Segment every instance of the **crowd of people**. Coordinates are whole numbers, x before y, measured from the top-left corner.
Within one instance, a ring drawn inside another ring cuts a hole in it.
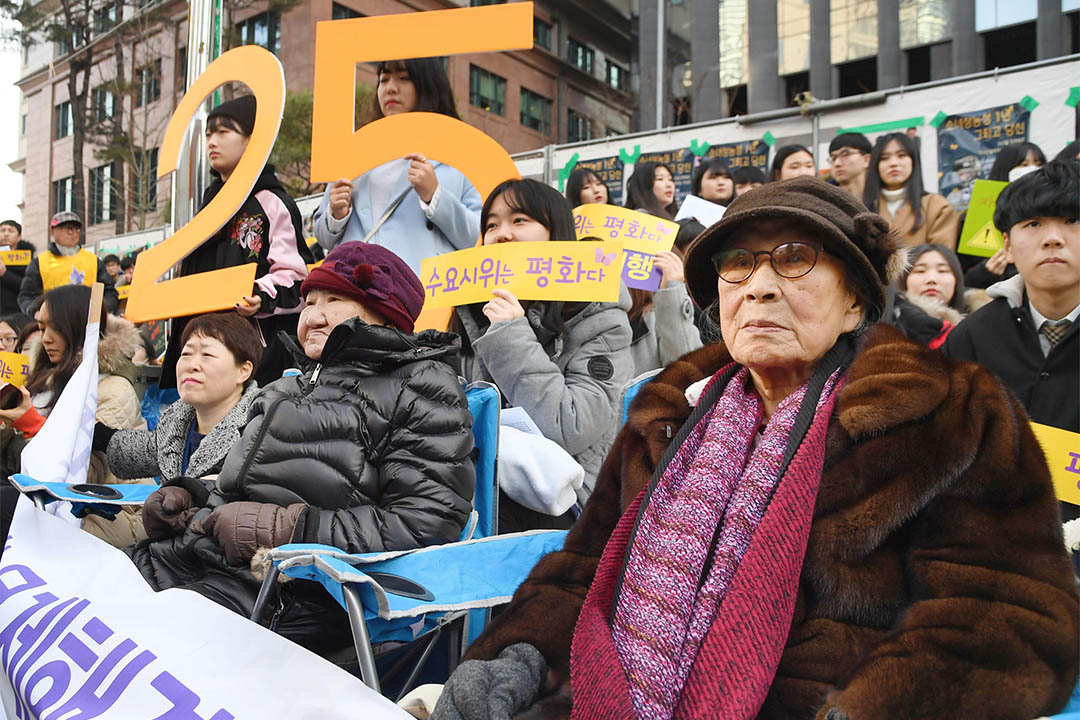
[[[3,472],[16,472],[20,448],[39,431],[80,361],[93,281],[107,287],[100,328],[98,407],[89,482],[156,482],[160,486],[141,508],[71,520],[129,555],[152,588],[187,588],[246,617],[256,601],[262,552],[288,542],[321,543],[352,553],[408,549],[457,540],[468,520],[476,480],[465,384],[484,380],[532,418],[543,438],[500,443],[500,453],[533,454],[543,471],[500,477],[499,530],[570,529],[563,549],[544,558],[446,682],[435,719],[494,720],[532,709],[535,717],[945,718],[1034,717],[1061,709],[1076,682],[1079,656],[1077,575],[1063,541],[1062,520],[1076,518],[1076,506],[1060,504],[1028,420],[1075,432],[1080,430],[1080,152],[1074,142],[1051,161],[1031,142],[1001,151],[991,177],[1008,181],[993,215],[1004,247],[988,259],[956,255],[961,217],[943,196],[925,191],[918,145],[905,133],[842,133],[829,145],[830,182],[819,178],[811,148],[780,146],[768,174],[704,158],[693,173],[692,194],[727,209],[714,225],[683,218],[673,248],[653,258],[662,278],[656,291],[622,288],[617,302],[525,301],[500,288],[487,301],[455,308],[448,328],[417,330],[424,297],[420,260],[476,244],[576,240],[572,207],[610,201],[608,186],[592,170],[574,170],[563,194],[535,180],[507,179],[484,197],[454,168],[415,153],[329,185],[312,219],[322,264],[305,241],[299,210],[267,165],[237,215],[179,266],[180,275],[256,263],[255,284],[232,311],[174,319],[160,379],[180,396],[148,427],[134,387],[141,332],[123,317],[115,286],[131,282],[133,262],[81,248],[81,218],[69,211],[52,217],[49,245],[24,268],[0,266],[0,349],[29,355],[30,372],[14,406],[0,409]],[[418,111],[457,116],[445,69],[434,57],[379,64],[375,117]],[[274,630],[321,654],[348,643],[344,610],[314,582],[284,584]],[[256,100],[245,95],[216,106],[206,121],[212,181],[202,201],[208,204],[236,168],[254,128]],[[642,162],[628,180],[626,207],[671,221],[678,212],[674,174],[664,163]],[[18,222],[0,222],[0,244],[26,249]],[[651,375],[634,400],[624,423],[621,398],[632,381]],[[4,487],[4,533],[15,503]]]

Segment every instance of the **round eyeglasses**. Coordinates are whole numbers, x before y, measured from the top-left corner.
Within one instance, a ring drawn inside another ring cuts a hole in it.
[[[731,248],[723,250],[713,255],[712,262],[720,279],[733,284],[738,284],[750,278],[758,267],[758,256],[767,256],[773,269],[779,276],[790,279],[801,277],[809,273],[815,266],[822,248],[814,244],[798,242],[780,244],[771,251],[753,251],[743,248]]]

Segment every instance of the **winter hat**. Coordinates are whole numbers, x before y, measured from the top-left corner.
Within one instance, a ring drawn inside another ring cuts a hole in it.
[[[412,334],[416,319],[424,305],[424,288],[420,280],[408,265],[393,252],[381,246],[360,242],[347,242],[340,245],[329,253],[322,264],[311,270],[300,289],[305,298],[311,290],[319,288],[342,294],[359,302],[367,309],[385,318],[402,331]]]
[[[718,277],[711,259],[734,235],[737,230],[749,223],[765,221],[790,221],[813,231],[825,249],[844,263],[849,277],[859,287],[871,306],[868,310],[871,322],[878,320],[886,305],[886,287],[905,268],[907,255],[899,238],[880,215],[871,212],[848,192],[816,178],[800,177],[770,183],[738,196],[729,206],[722,219],[703,232],[687,251],[685,266],[686,284],[695,301],[704,309],[716,300]]]
[[[54,228],[64,224],[74,224],[82,227],[82,222],[80,216],[72,211],[60,211],[53,215],[50,224],[50,228]]]
[[[207,117],[208,126],[213,117],[227,117],[239,124],[245,135],[250,136],[253,132],[256,115],[256,100],[254,95],[244,95],[220,104],[211,110]]]

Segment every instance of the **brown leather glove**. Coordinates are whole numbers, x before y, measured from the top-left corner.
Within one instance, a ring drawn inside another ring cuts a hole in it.
[[[290,542],[298,518],[307,506],[299,502],[285,507],[268,503],[240,501],[226,504],[214,510],[195,530],[206,535],[213,535],[225,553],[227,562],[231,565],[243,565],[249,563],[259,547],[275,547]]]
[[[152,540],[160,540],[175,536],[183,532],[191,518],[198,510],[194,505],[191,493],[182,487],[168,486],[157,490],[148,497],[143,506],[142,521],[148,537]]]

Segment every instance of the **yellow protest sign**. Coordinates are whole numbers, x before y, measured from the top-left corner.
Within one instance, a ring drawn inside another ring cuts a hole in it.
[[[250,45],[232,49],[217,58],[195,82],[181,100],[169,121],[160,149],[159,179],[176,170],[188,122],[209,94],[225,82],[238,81],[248,86],[258,102],[253,132],[237,166],[218,194],[185,225],[159,244],[138,254],[132,289],[140,291],[130,296],[125,315],[135,323],[229,309],[242,297],[251,293],[257,268],[255,262],[157,282],[169,269],[213,236],[242,206],[264,168],[276,138],[284,107],[285,85],[282,64],[272,53],[258,46]]]
[[[29,373],[29,359],[26,355],[10,352],[0,352],[0,381],[21,387],[25,382],[26,378]]]
[[[1035,435],[1043,449],[1050,469],[1057,496],[1060,500],[1074,504],[1080,505],[1080,434],[1054,427],[1032,422],[1031,425]]]
[[[627,287],[648,290],[657,290],[663,275],[653,264],[654,254],[672,249],[679,228],[679,224],[649,214],[607,204],[593,203],[580,206],[573,210],[576,236],[580,239],[614,240],[623,243],[625,258],[622,274],[622,278]]]
[[[421,279],[425,286],[425,308],[444,308],[491,300],[495,288],[508,290],[520,300],[587,301],[616,302],[619,295],[622,244],[613,242],[590,242],[557,241],[553,242],[512,242],[467,249],[422,260]]]
[[[129,284],[127,285],[119,286],[115,288],[118,296],[118,300],[124,300],[128,299],[131,293],[131,285]]]
[[[1008,183],[980,179],[975,181],[957,248],[957,253],[985,257],[990,257],[1003,247],[1003,237],[993,224],[993,217],[996,207],[997,198]]]
[[[32,256],[32,252],[28,250],[9,250],[7,251],[0,251],[0,262],[8,266],[26,266],[31,262]]]

